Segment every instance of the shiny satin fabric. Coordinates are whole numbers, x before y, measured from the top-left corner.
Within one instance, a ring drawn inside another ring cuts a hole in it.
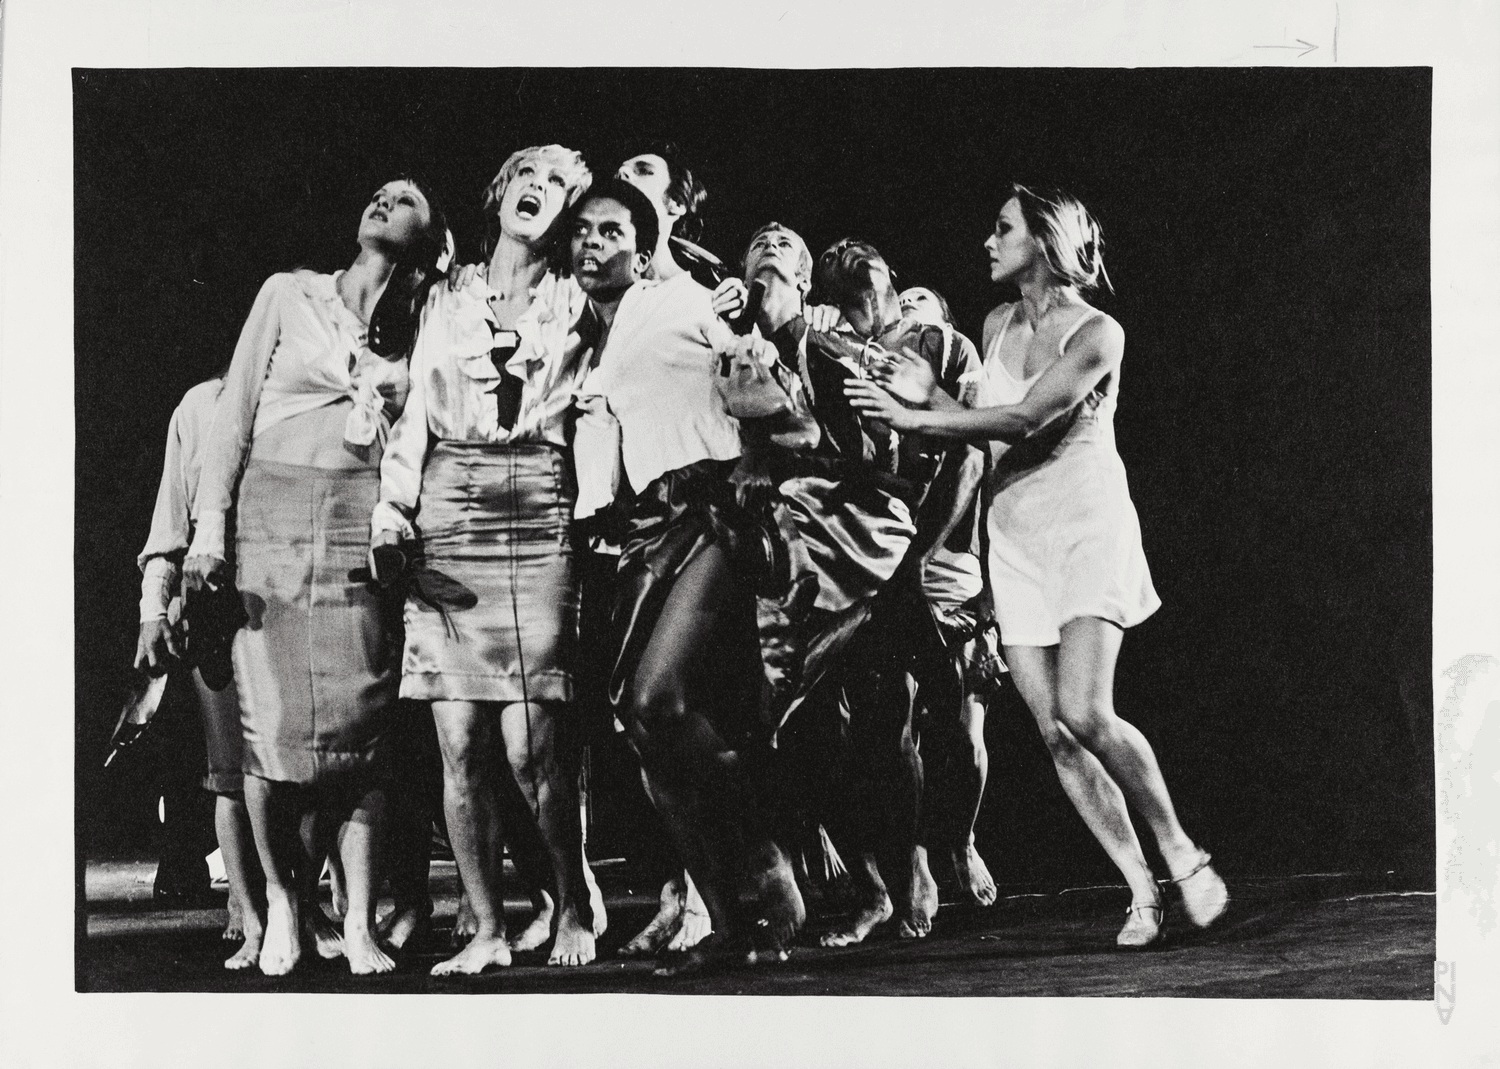
[[[616,597],[611,626],[618,651],[609,684],[609,702],[618,711],[629,707],[631,683],[677,576],[710,545],[721,544],[733,560],[739,548],[737,508],[728,478],[737,461],[703,460],[660,476],[634,497],[616,578]],[[744,590],[748,615],[750,593]]]
[[[378,594],[349,578],[349,571],[364,566],[369,542],[369,516],[380,490],[378,470],[332,470],[252,460],[246,467],[237,499],[237,582],[249,619],[234,638],[233,663],[244,732],[243,771],[268,779],[309,784],[335,774],[374,767],[396,694],[396,650],[384,624]]]
[[[446,605],[432,597],[408,596],[405,612],[406,640],[400,694],[405,699],[503,702],[572,700],[572,669],[577,647],[579,596],[570,526],[575,493],[565,453],[549,444],[441,441],[434,448],[424,468],[418,517],[420,556],[415,587],[425,574],[472,595],[462,603]]]

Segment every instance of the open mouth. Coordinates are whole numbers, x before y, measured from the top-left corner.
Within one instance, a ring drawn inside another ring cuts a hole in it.
[[[583,256],[578,259],[575,264],[575,270],[581,273],[597,273],[600,268],[600,263],[594,256]]]
[[[384,222],[389,221],[388,216],[382,209],[377,209],[372,211],[370,216],[372,219]]]
[[[531,194],[524,194],[518,199],[516,208],[517,214],[523,218],[530,219],[537,217],[541,213],[542,205],[540,199]]]

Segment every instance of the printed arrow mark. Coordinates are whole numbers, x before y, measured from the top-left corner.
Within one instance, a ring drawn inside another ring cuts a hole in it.
[[[1320,47],[1315,44],[1307,42],[1301,39],[1296,39],[1299,45],[1258,45],[1252,47],[1266,49],[1270,48],[1281,49],[1288,49],[1297,50],[1300,45],[1302,49],[1296,58],[1300,58]]]

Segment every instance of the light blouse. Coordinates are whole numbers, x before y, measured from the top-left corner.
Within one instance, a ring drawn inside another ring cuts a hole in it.
[[[203,461],[197,528],[189,554],[224,558],[224,521],[255,437],[281,422],[326,406],[352,402],[344,427],[344,440],[359,447],[385,442],[391,425],[405,401],[408,387],[407,361],[384,359],[367,348],[367,326],[344,304],[335,287],[341,272],[330,275],[303,270],[273,275],[263,285],[241,333],[225,383]]]
[[[137,560],[143,575],[139,616],[142,622],[166,617],[180,579],[180,566],[192,537],[192,520],[202,465],[203,445],[208,436],[223,383],[218,378],[191,387],[174,410],[168,428],[165,459],[148,538]]]
[[[505,370],[522,382],[519,412],[512,428],[499,424],[495,392],[502,375],[490,355],[501,332],[488,299],[494,292],[480,274],[459,292],[440,282],[429,295],[411,359],[409,396],[385,448],[381,466],[381,497],[372,517],[372,533],[394,532],[407,539],[414,537],[411,521],[418,511],[424,462],[433,443],[440,440],[493,442],[541,442],[566,447],[566,418],[576,388],[586,370],[590,346],[579,334],[579,320],[588,300],[574,280],[548,272],[530,292],[531,302],[515,323],[516,349],[505,361]]]
[[[629,288],[618,307],[600,360],[578,390],[580,405],[586,408],[601,401],[620,426],[623,465],[631,487],[639,492],[663,474],[705,459],[730,460],[741,455],[738,422],[726,413],[714,385],[716,349],[726,348],[732,335],[727,325],[713,312],[710,292],[685,272],[665,281],[642,281]],[[580,484],[589,480],[589,473],[579,470]]]

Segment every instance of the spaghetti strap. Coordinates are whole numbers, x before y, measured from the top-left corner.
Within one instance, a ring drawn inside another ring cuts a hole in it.
[[[1098,309],[1091,309],[1078,318],[1075,322],[1066,332],[1059,343],[1058,350],[1059,357],[1063,356],[1068,343],[1081,327],[1085,323],[1097,316],[1102,316],[1104,313]]]

